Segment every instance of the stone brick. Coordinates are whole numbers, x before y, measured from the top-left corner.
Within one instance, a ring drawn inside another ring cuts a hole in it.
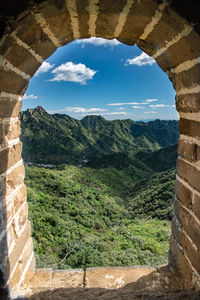
[[[175,216],[174,216],[171,222],[171,226],[172,234],[175,239],[179,245],[183,245],[184,241],[184,237],[183,232],[181,225]],[[179,223],[178,225],[176,224]]]
[[[120,41],[126,44],[133,45],[136,43],[140,36],[143,32],[145,27],[151,20],[151,19],[155,12],[157,5],[154,1],[144,0],[139,1],[134,1],[132,6],[127,16],[126,21],[119,36],[116,38]]]
[[[180,134],[182,134],[190,136],[197,138],[200,138],[200,122],[190,120],[186,119],[180,118],[179,122],[179,126]]]
[[[200,192],[199,177],[200,179],[200,171],[195,168],[184,161],[180,159],[177,160],[177,164],[176,171],[177,169],[177,174],[188,183],[195,189]]]
[[[1,161],[0,168],[0,174],[3,173],[20,160],[21,160],[22,143],[20,141],[19,143],[11,146],[10,147],[0,151],[0,163]]]
[[[200,110],[200,93],[193,93],[195,94],[176,95],[176,109],[180,112],[186,112],[192,113],[199,112]]]
[[[16,35],[32,49],[38,54],[45,59],[51,55],[56,49],[55,45],[54,45],[45,33],[43,32],[41,27],[37,24],[35,19],[33,15],[29,14],[19,22],[15,31],[16,31]]]
[[[200,257],[200,248],[198,251],[197,249],[193,243],[192,244],[190,240],[187,236],[187,234],[184,234],[184,240],[185,238],[184,245],[184,252],[187,256],[192,265],[200,275],[200,264],[198,259],[196,258]]]
[[[150,50],[149,54],[152,55],[156,53],[159,49],[165,47],[167,43],[174,39],[184,28],[185,22],[180,16],[169,7],[166,7],[164,10],[161,18],[154,28],[145,41],[140,40],[138,45],[143,47],[146,47],[142,50],[149,49],[146,51]]]
[[[83,287],[84,277],[84,273],[83,269],[76,269],[70,270],[54,270],[52,274],[52,279],[51,286],[55,288],[62,287],[66,287],[70,288],[75,287]]]
[[[200,64],[196,64],[196,65],[188,70],[183,71],[177,74],[175,73],[170,74],[170,78],[173,82],[176,90],[176,92],[182,89],[183,88],[189,88],[194,86],[199,85],[200,79]]]
[[[14,100],[7,97],[0,97],[0,108],[1,106],[0,114],[0,118],[14,118],[18,117],[21,108],[22,102],[20,101]]]
[[[10,194],[15,188],[23,183],[24,177],[25,176],[24,167],[23,165],[19,165],[19,166],[15,168],[8,174],[1,177],[1,185],[3,190],[2,195],[5,196]]]
[[[41,269],[36,269],[34,275],[31,280],[30,282],[30,286],[28,287],[45,287],[50,288],[51,286],[52,277],[53,271],[51,268],[47,269],[48,268],[43,268]]]
[[[86,8],[88,7],[88,0],[81,0],[83,1],[78,1],[76,2],[77,8],[78,18],[79,22],[79,26],[80,36],[85,38],[89,38],[90,37],[89,32],[89,14]],[[73,40],[73,37],[72,38]]]
[[[174,204],[174,208],[176,217],[179,219],[182,226],[182,227],[190,237],[194,243],[199,249],[200,247],[200,226],[195,219],[188,210],[187,210],[182,206],[181,206],[177,200],[176,200]]]
[[[5,135],[8,140],[12,140],[18,138],[20,134],[21,130],[20,126],[20,122],[18,119],[16,122],[3,125],[5,126]]]
[[[22,76],[15,73],[15,72],[8,70],[6,70],[2,68],[1,70],[0,68],[0,91],[3,91],[7,93],[18,94],[22,93],[27,86],[28,86],[28,82],[26,79],[22,78]]]
[[[197,150],[198,146],[195,144],[190,143],[183,140],[179,140],[178,147],[178,154],[183,158],[191,162],[196,162],[197,160]]]
[[[183,287],[187,289],[191,288],[193,285],[193,272],[192,267],[191,265],[183,254],[181,256],[180,254],[178,261],[178,265],[181,271],[181,274],[183,274],[182,279],[183,283]]]
[[[33,239],[29,238],[24,246],[25,247],[21,249],[21,251],[20,255],[17,259],[17,266],[14,272],[14,273],[10,279],[9,277],[9,284],[11,288],[17,287],[24,271],[24,270],[29,262],[33,250],[32,247],[32,240]]]
[[[11,202],[10,200],[6,207],[6,215],[7,223],[9,223],[11,219],[17,212],[20,207],[26,200],[26,187],[25,185],[21,185],[19,190],[13,195],[12,200]]]
[[[0,124],[0,147],[4,142],[5,136],[4,129],[4,125],[2,124]]]
[[[23,281],[22,282],[21,286],[24,288],[24,287],[28,287],[29,288],[30,286],[30,282],[34,275],[35,271],[35,263],[36,265],[34,254],[33,256],[28,269]]]
[[[64,45],[74,40],[73,35],[71,24],[71,18],[69,12],[65,10],[67,10],[66,6],[65,1],[59,0],[55,1],[47,2],[42,3],[43,16],[50,29],[53,34],[59,41],[61,45]],[[81,25],[84,27],[88,28],[88,21],[89,17],[87,17],[85,23],[81,24],[80,23],[80,19],[79,22],[79,28],[81,31]],[[78,1],[76,5],[77,5],[77,10],[80,5],[85,8],[86,1],[81,1],[81,4],[79,3],[80,1]],[[88,14],[86,11],[82,10],[82,14],[81,18],[84,18],[85,14],[87,16]]]
[[[194,196],[194,201],[192,206],[192,210],[199,220],[200,220],[200,197],[197,195]]]
[[[23,47],[18,45],[16,41],[10,36],[9,36],[0,47],[0,52],[2,56],[6,59],[15,67],[21,71],[26,73],[27,74],[33,75],[38,68],[39,68],[40,64],[28,50]]]
[[[135,282],[136,281],[140,278],[144,276],[148,275],[154,271],[155,271],[155,269],[151,267],[146,267],[140,266],[142,267],[115,267],[89,268],[86,269],[86,277],[85,275],[86,287],[88,288],[101,287],[99,288],[113,289],[120,288],[131,282]]]
[[[191,208],[192,204],[192,192],[184,185],[180,182],[181,181],[176,180],[175,187],[175,192],[177,197],[181,203],[188,208]]]
[[[4,205],[3,204],[0,210],[0,233],[1,235],[2,231],[4,231],[6,227],[6,220],[7,222],[6,217],[6,213]]]
[[[19,259],[24,248],[27,242],[31,236],[31,230],[30,223],[28,220],[27,222],[24,230],[18,238],[17,241],[16,245],[12,251],[8,258],[9,259],[9,263],[10,273],[11,273],[14,267]]]
[[[115,2],[106,0],[100,0],[98,4],[99,7],[98,12],[98,17],[96,23],[96,36],[99,37],[109,38],[113,38],[113,35],[118,22],[119,14],[122,10],[127,1],[125,0],[116,0]]]
[[[199,37],[196,32],[192,31],[189,35],[181,39],[176,43],[170,47],[161,55],[157,58],[156,59],[157,63],[161,66],[162,69],[166,71],[176,67],[182,63],[183,63],[188,60],[192,60],[200,56],[200,41]]]
[[[0,262],[1,270],[5,271],[4,272],[4,276],[6,277],[7,276],[6,272],[5,267],[7,256],[8,251],[7,244],[7,238],[6,233],[3,238],[1,240],[1,245],[0,258]]]

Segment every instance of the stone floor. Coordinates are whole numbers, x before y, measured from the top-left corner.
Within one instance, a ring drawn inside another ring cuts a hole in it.
[[[126,300],[156,300],[160,299],[165,300],[200,300],[200,295],[195,294],[194,290],[187,290],[157,291],[147,291],[149,290],[141,291],[137,291],[132,290],[130,286],[129,288],[125,288],[114,290],[109,290],[98,288],[73,288],[65,289],[63,288],[55,290],[41,292],[37,293],[37,292],[33,295],[27,298],[22,298],[20,299],[27,300],[73,300],[71,299],[78,300],[111,300],[117,299]],[[15,299],[19,300],[20,298]]]
[[[200,300],[200,291],[198,294],[192,289],[185,290],[181,289],[181,278],[176,275],[172,274],[169,270],[168,266],[164,266],[154,271],[146,276],[142,276],[139,280],[127,284],[123,287],[118,289],[111,289],[96,287],[87,287],[65,288],[48,288],[49,290],[46,288],[27,288],[19,291],[18,295],[27,295],[23,297],[14,299],[16,300],[22,299],[31,300],[112,300],[116,299],[121,300],[180,300]]]

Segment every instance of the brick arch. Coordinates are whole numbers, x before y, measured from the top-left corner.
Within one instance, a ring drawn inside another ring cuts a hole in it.
[[[77,38],[100,37],[111,39],[116,38],[123,43],[131,45],[136,44],[149,55],[154,57],[158,64],[168,75],[173,84],[176,91],[176,106],[180,116],[180,138],[178,150],[179,156],[177,163],[176,195],[174,208],[175,216],[172,222],[172,231],[169,255],[169,265],[172,272],[178,275],[182,287],[200,287],[200,162],[200,87],[199,83],[200,75],[200,39],[198,31],[198,21],[194,10],[192,17],[182,5],[177,1],[168,1],[144,0],[47,0],[23,1],[19,6],[13,5],[12,0],[7,0],[2,9],[5,14],[5,18],[0,18],[0,24],[3,24],[0,42],[0,201],[0,238],[2,254],[0,258],[0,278],[4,285],[8,284],[14,290],[28,283],[34,272],[35,265],[32,245],[30,224],[28,220],[28,208],[26,200],[26,189],[23,182],[24,176],[24,169],[21,157],[20,126],[18,117],[21,106],[21,100],[31,78],[44,60],[48,57],[59,47],[67,44]],[[190,23],[194,19],[194,28]]]

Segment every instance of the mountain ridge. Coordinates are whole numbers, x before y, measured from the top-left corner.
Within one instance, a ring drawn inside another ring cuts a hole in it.
[[[123,120],[115,120],[109,121],[100,116],[92,115],[86,116],[80,120],[75,119],[67,115],[61,114],[50,114],[44,110],[40,105],[37,108],[28,110],[20,113],[22,131],[21,135],[21,139],[23,143],[23,159],[28,162],[61,164],[65,163],[72,164],[80,164],[84,160],[89,160],[92,158],[100,158],[106,155],[119,152],[132,156],[141,151],[146,152],[158,150],[171,144],[176,144],[179,136],[177,120],[169,121],[156,120],[148,122],[137,122],[129,119]]]

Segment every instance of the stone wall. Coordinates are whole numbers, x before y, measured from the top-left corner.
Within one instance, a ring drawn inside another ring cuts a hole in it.
[[[183,287],[199,287],[200,275],[200,140],[200,33],[199,0],[193,0],[189,1],[123,0],[114,1],[110,0],[22,0],[18,2],[11,0],[1,1],[0,8],[0,241],[1,245],[0,260],[0,270],[1,290],[8,285],[14,290],[22,286],[34,271],[34,256],[32,248],[31,231],[28,215],[28,208],[26,200],[26,188],[23,183],[24,175],[24,169],[21,157],[20,127],[19,116],[22,96],[27,88],[29,81],[43,61],[59,47],[66,44],[75,39],[94,36],[112,39],[116,38],[123,43],[132,45],[136,44],[149,55],[154,57],[158,64],[168,75],[173,84],[176,91],[176,106],[180,116],[179,129],[180,127],[179,156],[177,163],[177,174],[175,208],[175,216],[172,222],[172,232],[169,255],[169,264],[172,271],[179,277]]]

